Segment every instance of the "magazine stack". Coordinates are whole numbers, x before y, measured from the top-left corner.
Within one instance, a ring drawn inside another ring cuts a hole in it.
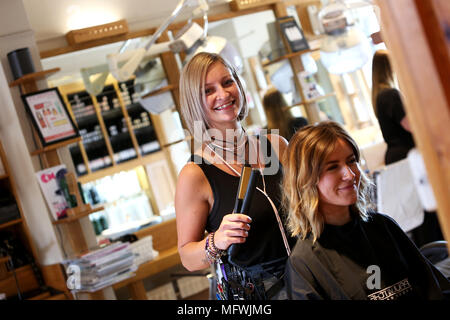
[[[130,277],[134,276],[137,269],[135,262],[135,256],[128,242],[116,242],[103,248],[92,251],[76,259],[69,260],[65,262],[67,267],[67,272],[70,276],[67,282],[68,288],[74,291],[87,292],[94,292],[105,288]]]

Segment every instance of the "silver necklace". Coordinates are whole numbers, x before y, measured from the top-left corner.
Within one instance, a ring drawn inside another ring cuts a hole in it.
[[[226,144],[233,144],[233,147],[226,147],[219,145],[212,141],[209,142],[211,145],[219,149],[230,152],[235,152],[242,148],[242,146],[244,146],[247,141],[248,137],[246,132],[245,129],[242,128],[242,133],[238,139],[238,141],[242,141],[240,144],[235,146],[234,143],[235,142],[231,142],[224,140],[216,139],[212,137],[211,138],[212,140],[217,141],[223,142]]]
[[[266,188],[263,171],[259,163],[259,155],[257,147],[255,145],[255,152],[257,153],[257,157],[258,169],[260,170],[263,184],[263,190],[262,190],[258,187],[255,188],[262,193],[268,200],[271,205],[277,220],[280,232],[282,236],[283,242],[288,256],[290,256],[291,252],[283,225],[277,209],[275,205],[272,200],[266,192]],[[239,177],[242,175],[236,170],[223,158],[217,153],[208,145],[206,146],[221,159],[225,165],[226,165]]]

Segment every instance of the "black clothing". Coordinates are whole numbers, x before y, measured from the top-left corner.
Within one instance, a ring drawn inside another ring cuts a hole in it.
[[[382,90],[378,95],[376,99],[376,104],[377,116],[384,140],[387,144],[387,150],[385,156],[385,163],[386,165],[406,158],[408,151],[414,148],[415,144],[412,135],[401,126],[400,121],[404,118],[405,114],[400,93],[397,89],[391,88]]]
[[[297,117],[295,118],[294,118],[290,121],[288,129],[288,135],[283,137],[288,141],[289,141],[296,132],[298,130],[307,125],[308,125],[308,121],[306,118],[302,117]],[[273,128],[276,129],[281,129],[279,128]],[[271,132],[269,129],[269,133]],[[267,127],[264,128],[267,129]]]
[[[250,230],[246,242],[238,245],[238,251],[232,262],[238,265],[232,265],[226,256],[221,259],[222,263],[217,266],[226,276],[225,278],[216,278],[217,285],[218,299],[237,300],[251,300],[284,299],[286,295],[282,278],[284,273],[287,254],[275,214],[269,201],[260,191],[255,190],[248,215],[252,218]],[[233,212],[238,187],[240,178],[226,173],[196,154],[190,157],[202,169],[210,184],[214,198],[214,203],[206,223],[206,231],[212,232],[218,229],[224,216]],[[270,142],[266,137],[260,136],[261,150],[269,151],[264,156],[265,167],[263,172],[266,191],[277,209],[284,226],[285,217],[281,209],[281,193],[280,184],[282,176],[282,167]],[[290,249],[295,245],[296,240],[286,233]],[[258,176],[256,186],[264,190],[262,178]],[[271,167],[271,161],[276,161],[279,170],[274,171]]]
[[[423,223],[419,226],[410,231],[411,237],[416,246],[420,248],[425,245],[435,241],[440,241],[445,240],[442,233],[440,225],[438,220],[436,211],[424,211],[424,219]]]
[[[293,134],[295,134],[296,131],[309,124],[306,118],[302,117],[295,117],[297,118],[293,118],[291,122],[292,133],[291,138]]]
[[[288,137],[285,138],[289,141],[296,132],[298,130],[307,125],[308,125],[308,122],[306,118],[302,117],[295,117],[297,118],[293,118],[291,122],[290,121],[289,132],[290,132]]]
[[[384,139],[387,144],[387,150],[385,156],[385,164],[387,165],[401,160],[406,158],[409,151],[415,147],[414,141],[412,135],[401,126],[400,121],[404,118],[405,114],[401,98],[400,93],[397,89],[392,88],[382,90],[377,97],[376,104],[377,115],[378,119]],[[442,235],[440,227],[435,212],[425,212],[424,223],[420,226],[411,231],[414,243],[419,247],[431,242],[444,239]]]
[[[400,228],[395,221],[384,215],[377,213],[370,213],[368,221],[363,221],[360,217],[355,217],[348,223],[342,226],[325,225],[323,233],[314,244],[311,237],[298,241],[287,263],[285,275],[285,282],[288,295],[290,299],[377,300],[410,299],[443,299],[450,289],[450,283],[419,251]]]
[[[251,226],[246,242],[242,244],[238,254],[235,259],[238,264],[244,266],[249,266],[278,259],[287,255],[277,221],[271,205],[266,197],[260,191],[256,190],[253,196],[249,214],[252,219]],[[214,203],[206,223],[206,231],[212,232],[218,229],[222,220],[225,215],[233,212],[238,187],[240,178],[227,173],[218,168],[204,159],[197,155],[192,155],[191,160],[198,164],[207,178],[212,190],[214,198]],[[282,167],[280,162],[279,168],[275,175],[267,175],[266,172],[271,163],[269,163],[271,154],[275,155],[274,151],[269,141],[265,137],[261,137],[261,142],[267,142],[268,146],[271,150],[265,159],[266,167],[263,171],[266,188],[267,193],[272,200],[279,211],[280,217],[283,222],[285,217],[282,212],[280,203],[281,199],[280,184],[282,176]],[[264,191],[262,179],[259,176],[256,186]],[[291,247],[295,246],[295,239],[289,237],[287,231],[286,234]]]

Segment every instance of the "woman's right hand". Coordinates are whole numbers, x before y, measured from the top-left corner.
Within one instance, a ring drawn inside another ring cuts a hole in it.
[[[227,250],[230,245],[236,243],[241,243],[245,242],[248,235],[248,232],[250,229],[251,218],[247,215],[236,213],[238,214],[233,213],[224,216],[221,223],[219,227],[215,232],[214,239],[215,246],[219,249],[223,250]]]

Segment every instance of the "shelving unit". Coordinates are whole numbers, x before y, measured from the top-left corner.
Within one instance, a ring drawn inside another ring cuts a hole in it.
[[[330,92],[318,97],[313,98],[309,99],[305,96],[302,85],[294,75],[294,81],[296,89],[299,94],[301,101],[290,106],[286,107],[286,109],[290,109],[296,107],[303,106],[310,122],[320,121],[319,113],[318,115],[319,110],[317,106],[317,103],[328,98],[337,96],[335,92]],[[296,61],[295,64],[291,64],[291,68],[293,68],[293,73],[296,74],[294,70],[303,70],[303,66],[299,58],[303,54],[316,51],[319,49],[315,49],[311,50],[309,49],[296,52],[292,52],[273,60],[261,63],[261,68],[266,68],[271,65],[278,63],[284,60],[292,60]]]
[[[65,280],[60,265],[46,266],[39,266],[35,247],[31,239],[30,233],[25,219],[24,218],[21,203],[18,197],[15,182],[12,176],[5,152],[0,140],[0,159],[6,172],[0,176],[0,187],[5,188],[4,190],[9,190],[13,197],[20,217],[16,219],[0,224],[0,234],[5,236],[8,234],[14,237],[26,251],[29,257],[24,265],[15,265],[14,271],[7,266],[10,256],[0,257],[0,293],[5,293],[8,300],[17,295],[19,289],[22,295],[27,294],[33,291],[37,291],[44,286],[51,286],[59,290],[64,293],[53,295],[46,291],[46,299],[65,299],[71,296],[65,287],[64,289],[60,281],[59,285],[51,280]],[[34,297],[26,297],[30,300]],[[53,273],[49,278],[49,273]],[[15,278],[17,278],[17,285]]]
[[[80,219],[103,209],[102,207],[93,209],[85,210],[85,206],[78,204],[79,207],[71,208],[73,215],[61,220],[54,224],[61,224],[65,226],[74,254],[79,254],[88,252],[88,246],[81,227]],[[31,152],[31,155],[37,155],[41,158],[44,168],[52,167],[61,164],[61,162],[57,152],[57,149],[65,147],[75,143],[81,143],[82,139],[80,138],[74,138],[43,148],[40,139],[36,139],[37,149],[36,151]],[[25,94],[38,91],[36,80],[52,73],[60,70],[57,68],[51,70],[34,73],[29,74],[10,83],[10,87],[20,86],[22,94]],[[68,292],[65,281],[65,276],[62,271],[62,266],[58,264],[55,268],[59,268],[60,274],[59,280],[62,280],[64,291]],[[91,294],[92,296],[98,299],[103,298],[102,291]],[[38,135],[33,127],[33,131],[36,137]],[[26,224],[22,217],[22,223]],[[26,238],[30,239],[29,234]],[[33,256],[36,256],[35,251]]]
[[[318,51],[318,49],[310,49],[306,50],[303,50],[289,53],[275,59],[268,61],[264,61],[262,64],[263,67],[267,67],[268,66],[282,61],[288,59],[295,57],[300,56],[303,54],[313,52]]]
[[[79,177],[83,177],[105,169],[109,167],[115,168],[120,164],[135,159],[140,159],[144,156],[162,150],[149,113],[135,99],[129,97],[134,96],[133,80],[128,81],[119,83],[115,81],[107,85],[99,95],[93,96],[85,91],[72,91],[66,88],[60,88],[65,99],[83,138],[81,142],[70,148],[71,155]],[[167,87],[162,89],[169,90]]]
[[[20,218],[21,219],[17,219],[1,224],[0,225],[0,230],[5,229],[11,226],[22,223],[23,220]]]
[[[309,121],[312,123],[320,121],[319,108],[317,104],[318,101],[334,96],[333,92],[324,95],[313,99],[306,99],[302,85],[297,75],[305,69],[300,58],[300,56],[304,54],[318,51],[319,49],[315,48],[293,52],[288,42],[282,34],[280,29],[278,28],[279,37],[282,39],[286,54],[270,61],[260,61],[260,65],[262,68],[266,68],[276,63],[286,60],[288,61],[293,73],[293,80],[295,85],[295,89],[300,97],[300,101],[294,106],[304,106],[304,110]],[[286,5],[284,3],[278,2],[272,5],[272,9],[276,18],[280,18],[288,16]],[[300,4],[297,10],[297,14],[301,13]],[[288,108],[295,107],[292,106]]]

